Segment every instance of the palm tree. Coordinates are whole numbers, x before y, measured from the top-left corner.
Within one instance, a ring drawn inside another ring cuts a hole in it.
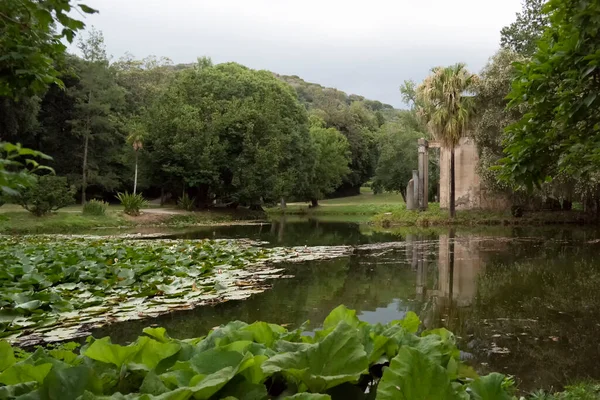
[[[417,89],[417,102],[419,106],[419,114],[423,119],[433,137],[440,141],[443,146],[450,149],[450,194],[449,209],[451,218],[455,218],[455,148],[459,143],[460,138],[466,134],[469,122],[473,112],[473,97],[469,94],[477,80],[477,75],[471,74],[462,62],[452,66],[433,68],[430,74]]]
[[[134,181],[133,194],[136,194],[137,190],[138,166],[138,158],[139,152],[143,147],[143,142],[146,136],[146,132],[145,128],[143,124],[137,121],[132,121],[128,127],[130,132],[127,138],[127,142],[133,147],[135,154],[135,166]]]

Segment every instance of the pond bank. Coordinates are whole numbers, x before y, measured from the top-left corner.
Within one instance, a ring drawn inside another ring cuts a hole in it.
[[[422,227],[433,226],[466,226],[489,225],[522,226],[561,225],[567,224],[580,225],[593,224],[597,223],[594,217],[581,211],[551,211],[525,212],[522,217],[515,217],[508,211],[466,210],[457,211],[454,219],[449,218],[448,210],[442,210],[435,204],[426,211],[417,211],[402,209],[391,212],[377,214],[372,219],[373,224],[384,227],[403,226],[418,226]]]

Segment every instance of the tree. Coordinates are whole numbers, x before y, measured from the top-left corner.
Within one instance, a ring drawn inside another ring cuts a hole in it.
[[[523,56],[509,49],[501,49],[491,58],[480,74],[480,78],[474,87],[476,107],[478,114],[474,124],[473,137],[478,146],[480,159],[478,169],[479,174],[487,188],[497,191],[513,191],[512,185],[499,179],[497,170],[492,168],[503,155],[503,141],[505,136],[504,129],[519,120],[526,110],[523,106],[519,107],[507,108],[508,102],[507,96],[510,92],[512,83],[516,76],[517,71],[513,64],[527,60]]]
[[[193,188],[196,192],[195,197],[205,206],[212,195],[234,204],[243,203],[256,207],[264,200],[274,201],[296,190],[291,183],[307,181],[301,176],[309,173],[303,164],[303,156],[307,150],[306,144],[310,142],[307,115],[291,88],[266,71],[255,71],[234,63],[211,66],[203,63],[201,68],[182,70],[169,85],[167,90],[155,104],[152,113],[154,117],[149,123],[149,142],[156,161],[165,173],[178,179],[183,188]]]
[[[34,182],[21,190],[15,195],[11,197],[15,203],[19,204],[28,211],[39,217],[65,207],[74,203],[75,187],[69,186],[65,177],[60,177],[52,175],[45,175],[35,178]]]
[[[311,118],[310,136],[315,148],[315,164],[314,169],[310,183],[309,196],[313,207],[318,205],[318,200],[322,199],[326,195],[331,193],[341,184],[343,179],[350,171],[349,164],[351,160],[351,155],[348,140],[340,132],[333,128],[325,128],[325,122],[315,117]]]
[[[524,56],[530,56],[537,50],[537,42],[542,36],[544,30],[548,24],[548,16],[543,11],[546,0],[523,0],[522,5],[522,12],[516,14],[516,21],[501,30],[501,47],[511,50]]]
[[[43,93],[52,82],[62,87],[62,82],[59,78],[59,73],[55,67],[55,62],[63,56],[66,47],[62,40],[66,39],[70,44],[78,31],[84,28],[84,23],[72,17],[74,10],[82,14],[91,14],[97,11],[81,3],[74,5],[68,0],[3,0],[0,10],[0,55],[0,96],[15,98]]]
[[[401,193],[404,200],[406,203],[406,188],[412,176],[412,171],[416,168],[418,152],[417,145],[418,139],[424,136],[419,132],[413,131],[400,124],[394,123],[388,123],[382,127],[380,134],[378,136],[378,143],[379,158],[373,182],[373,187],[375,192],[379,192],[384,191]]]
[[[455,148],[458,144],[461,137],[465,135],[471,118],[473,114],[473,98],[469,94],[477,80],[477,76],[467,71],[465,64],[459,63],[448,67],[435,67],[430,74],[417,89],[417,101],[420,105],[419,113],[426,122],[428,128],[434,137],[441,142],[444,147],[450,149],[450,189],[449,210],[451,219],[455,217]]]
[[[549,16],[550,26],[545,32],[531,61],[517,64],[517,75],[510,94],[510,106],[515,107],[527,106],[527,112],[520,120],[508,128],[505,143],[505,158],[501,161],[503,178],[531,188],[562,174],[573,177],[593,188],[592,194],[600,204],[600,183],[598,171],[600,167],[600,88],[600,43],[597,39],[597,33],[600,29],[600,4],[583,0],[571,0],[565,1],[549,0],[546,10]]]
[[[80,40],[78,46],[83,55],[83,59],[76,63],[75,68],[80,79],[77,86],[71,89],[70,94],[75,100],[75,111],[70,121],[72,132],[83,140],[81,187],[81,203],[85,205],[86,193],[90,179],[92,184],[97,184],[113,190],[118,184],[115,178],[108,175],[103,175],[101,171],[107,162],[110,147],[100,148],[104,144],[124,143],[124,139],[116,129],[116,115],[122,106],[124,99],[124,92],[116,83],[114,77],[114,71],[110,68],[105,49],[103,36],[101,32],[92,29],[85,40]],[[92,170],[95,175],[90,177],[90,150],[93,146],[96,152]]]
[[[128,130],[128,134],[127,141],[132,147],[134,151],[135,155],[135,164],[134,181],[133,194],[135,195],[137,192],[138,168],[138,156],[139,152],[143,147],[143,143],[147,135],[147,132],[144,124],[137,120],[133,120],[127,124]]]

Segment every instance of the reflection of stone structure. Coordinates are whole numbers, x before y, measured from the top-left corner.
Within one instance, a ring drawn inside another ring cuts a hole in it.
[[[479,160],[478,150],[475,141],[470,138],[467,137],[460,139],[459,145],[455,149],[455,185],[456,209],[505,209],[509,207],[510,203],[508,199],[500,195],[492,193],[485,189],[477,172],[477,168]],[[429,142],[429,148],[440,148],[440,208],[449,208],[450,179],[450,149],[446,148],[442,148],[440,144],[436,142]]]
[[[477,277],[481,270],[484,264],[480,256],[479,241],[468,237],[454,238],[454,268],[450,271],[450,252],[449,239],[448,235],[440,235],[439,240],[438,271],[438,287],[439,295],[445,297],[451,296],[457,306],[461,307],[470,305],[476,293],[477,283]]]

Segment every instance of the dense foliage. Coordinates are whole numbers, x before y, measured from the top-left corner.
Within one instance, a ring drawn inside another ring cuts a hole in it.
[[[0,337],[16,337],[29,334],[25,330],[35,328],[35,335],[39,338],[63,339],[73,337],[81,324],[101,324],[165,312],[195,302],[218,298],[218,293],[226,289],[231,291],[239,275],[234,269],[257,261],[269,254],[267,250],[250,248],[240,244],[234,246],[224,242],[201,241],[197,242],[129,241],[117,240],[29,238],[4,238],[0,245]],[[214,279],[217,271],[221,279]]]
[[[17,195],[19,191],[35,183],[35,177],[34,173],[40,170],[49,170],[49,168],[39,164],[35,159],[49,159],[50,157],[38,151],[24,148],[19,144],[13,144],[5,142],[0,142],[0,200],[5,199],[6,195],[11,196]]]
[[[550,17],[550,26],[545,32],[531,61],[520,64],[510,97],[512,106],[527,105],[527,111],[523,118],[509,127],[505,144],[506,157],[503,161],[503,176],[530,187],[564,174],[595,185],[593,195],[597,193],[598,171],[600,166],[599,139],[600,115],[598,111],[598,102],[600,47],[596,39],[600,24],[600,5],[594,2],[574,0],[564,1],[553,0],[548,2],[546,10]]]
[[[108,203],[102,200],[92,199],[84,204],[83,208],[82,213],[86,215],[101,216],[105,215],[108,208]]]
[[[10,200],[37,216],[42,216],[68,206],[74,203],[75,188],[69,185],[66,178],[52,175],[45,175],[35,178],[34,182],[25,187],[20,189],[17,194],[9,197]]]
[[[522,11],[516,15],[516,20],[508,26],[504,27],[501,31],[501,44],[502,48],[510,50],[524,56],[531,56],[537,50],[537,43],[548,23],[548,16],[542,11],[546,0],[522,0]]]
[[[62,39],[72,42],[76,32],[84,28],[84,23],[77,19],[73,18],[73,10],[81,15],[95,13],[95,10],[81,3],[75,4],[69,0],[48,0],[44,1],[28,0],[4,0],[0,9],[0,72],[0,96],[14,98],[43,93],[49,84],[54,83],[62,86],[56,64],[63,57],[66,47]]]
[[[304,326],[292,331],[280,326],[263,322],[246,323],[235,321],[215,329],[203,338],[180,340],[171,338],[163,328],[146,328],[143,335],[127,347],[111,343],[109,338],[91,339],[79,350],[67,346],[28,353],[16,352],[5,342],[0,342],[0,392],[7,397],[28,394],[39,398],[100,399],[217,399],[224,398],[251,399],[284,398],[307,399],[358,399],[365,398],[419,400],[424,399],[511,399],[510,382],[498,373],[480,377],[462,362],[452,334],[443,328],[416,334],[421,323],[415,313],[409,312],[404,319],[382,324],[371,325],[358,319],[355,311],[340,306],[332,311],[314,336],[303,335]]]

